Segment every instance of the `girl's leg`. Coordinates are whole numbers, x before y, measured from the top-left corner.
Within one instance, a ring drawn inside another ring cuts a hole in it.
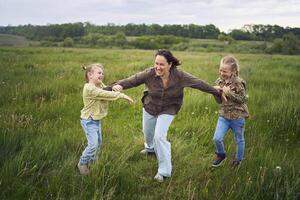
[[[216,154],[220,157],[225,157],[225,150],[223,141],[224,137],[227,132],[229,128],[229,121],[226,119],[220,116],[218,120],[216,128],[213,139],[215,146],[216,150]]]
[[[81,124],[85,133],[88,143],[80,158],[80,162],[79,160],[80,165],[86,165],[92,160],[95,158],[96,152],[101,143],[99,140],[100,130],[99,121],[90,119],[87,120],[83,119],[81,120]]]
[[[97,160],[97,156],[100,150],[102,143],[102,134],[101,121],[99,121],[99,130],[97,131],[98,141],[98,146],[96,150],[96,154],[95,152],[93,159],[92,157],[92,161],[96,161]]]
[[[145,148],[145,150],[148,152],[154,152],[154,147],[153,140],[155,129],[157,117],[153,116],[146,112],[144,108],[143,109],[143,129],[145,144],[144,142]]]
[[[158,174],[162,176],[169,177],[171,176],[172,167],[171,160],[171,145],[167,140],[167,134],[169,127],[174,119],[174,115],[163,114],[158,116],[156,125],[155,129],[154,142],[154,147],[158,161],[159,168],[158,169]]]
[[[241,119],[233,120],[232,119],[231,125],[231,129],[233,130],[236,146],[237,144],[236,160],[239,161],[243,160],[244,156],[245,144],[244,135],[244,131],[245,119],[243,118],[239,118]]]

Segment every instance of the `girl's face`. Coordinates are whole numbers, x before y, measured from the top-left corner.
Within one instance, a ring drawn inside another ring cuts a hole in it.
[[[232,68],[230,65],[226,64],[221,64],[219,70],[219,76],[221,79],[226,80],[230,79],[233,73]]]
[[[163,77],[167,75],[167,76],[169,75],[169,71],[171,67],[171,64],[169,64],[164,56],[158,55],[157,55],[155,59],[154,68],[155,68],[155,72],[157,76]]]
[[[94,67],[90,73],[89,71],[89,82],[94,84],[96,85],[100,85],[100,84],[102,81],[104,77],[104,73],[102,69],[99,67],[95,67],[95,69]]]

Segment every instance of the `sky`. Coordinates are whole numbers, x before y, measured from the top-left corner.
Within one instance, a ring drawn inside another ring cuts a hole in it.
[[[107,0],[0,0],[0,26],[14,25],[24,25],[28,24],[37,25],[56,24],[82,22],[89,22],[96,25],[104,25],[109,23],[113,23],[117,25],[124,25],[129,23],[140,24],[193,24],[202,25],[213,24],[222,31],[227,32],[233,29],[239,29],[248,24],[278,25],[284,27],[300,27],[300,0],[201,0]]]

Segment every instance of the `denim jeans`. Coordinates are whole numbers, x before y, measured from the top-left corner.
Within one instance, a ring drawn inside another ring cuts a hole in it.
[[[87,140],[87,145],[80,158],[80,161],[79,161],[81,165],[85,165],[91,162],[96,160],[97,153],[99,150],[102,143],[101,126],[101,122],[98,120],[94,120],[90,118],[88,119],[80,119],[81,125],[85,133]]]
[[[151,115],[143,109],[143,128],[145,143],[144,142],[145,148],[148,152],[155,152],[158,160],[158,174],[166,177],[170,177],[172,169],[171,158],[171,144],[167,140],[167,134],[169,127],[174,119],[174,115],[163,114],[156,116]]]
[[[220,116],[218,120],[215,133],[213,139],[216,149],[216,154],[225,156],[225,152],[223,140],[225,136],[229,129],[232,129],[232,131],[234,135],[234,139],[237,146],[236,155],[236,159],[240,161],[243,160],[244,156],[245,144],[244,135],[244,131],[245,119],[241,118],[233,120],[227,119]]]

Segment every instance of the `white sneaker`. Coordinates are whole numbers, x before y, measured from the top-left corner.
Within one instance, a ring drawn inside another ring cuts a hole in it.
[[[140,154],[147,155],[155,155],[155,152],[149,152],[145,149],[144,149],[140,151]]]
[[[161,175],[157,173],[154,178],[156,180],[159,182],[163,182],[164,180],[164,176]]]

